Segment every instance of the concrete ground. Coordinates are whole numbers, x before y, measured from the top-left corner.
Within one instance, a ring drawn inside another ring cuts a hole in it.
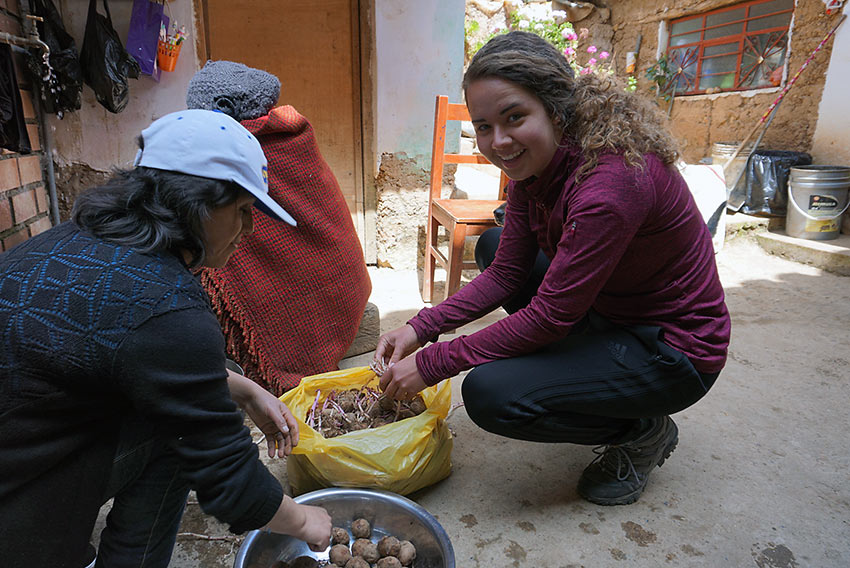
[[[750,235],[728,241],[717,257],[734,324],[728,364],[710,393],[701,402],[674,417],[680,429],[680,445],[663,467],[655,470],[640,501],[630,506],[602,507],[583,501],[574,490],[579,474],[595,455],[588,447],[531,443],[507,440],[479,430],[460,407],[447,421],[455,434],[452,475],[438,484],[410,496],[437,517],[452,540],[458,568],[680,566],[784,568],[850,566],[850,446],[845,437],[850,428],[850,279],[766,253]],[[191,499],[171,565],[175,568],[232,567],[238,543],[219,522],[203,515]],[[379,307],[383,332],[400,325],[422,307],[417,273],[372,268],[373,290],[371,301]],[[502,316],[498,312],[460,331],[467,334]],[[270,464],[274,472],[285,480],[283,460]],[[368,355],[345,361],[348,366],[368,363]],[[459,400],[461,377],[452,380],[455,401]]]

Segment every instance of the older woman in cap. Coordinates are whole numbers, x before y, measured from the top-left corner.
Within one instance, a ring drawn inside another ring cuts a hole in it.
[[[197,267],[222,267],[253,227],[252,209],[255,205],[276,223],[296,223],[267,193],[265,156],[256,138],[226,114],[201,109],[168,114],[143,131],[134,169],[118,172],[104,185],[82,194],[74,205],[73,219],[33,238],[0,256],[0,339],[5,351],[0,361],[0,525],[4,526],[0,552],[4,567],[85,567],[95,554],[89,540],[102,503],[114,498],[99,544],[95,567],[167,567],[189,490],[195,490],[202,509],[226,523],[237,533],[262,527],[301,538],[317,550],[327,547],[332,523],[325,509],[295,504],[261,462],[237,403],[267,435],[269,455],[285,456],[298,441],[297,424],[286,406],[251,380],[226,370],[224,339],[205,292],[192,273]]]

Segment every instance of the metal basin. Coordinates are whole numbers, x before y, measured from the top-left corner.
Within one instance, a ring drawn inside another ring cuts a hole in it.
[[[299,503],[324,507],[332,517],[334,526],[349,529],[352,521],[358,518],[365,518],[372,526],[372,541],[376,542],[388,534],[412,542],[416,548],[417,555],[412,568],[455,568],[454,552],[450,539],[443,528],[434,517],[418,504],[400,495],[382,490],[368,489],[330,488],[307,493],[294,499]],[[233,568],[269,568],[278,560],[291,561],[301,556],[309,556],[327,562],[329,549],[319,553],[313,553],[304,542],[285,535],[252,531],[247,536],[240,547]]]

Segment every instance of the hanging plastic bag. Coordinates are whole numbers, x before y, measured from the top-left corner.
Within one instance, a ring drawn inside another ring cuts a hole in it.
[[[288,481],[295,495],[326,487],[378,488],[405,495],[444,479],[451,471],[452,436],[445,422],[451,403],[451,381],[446,380],[421,392],[427,410],[419,415],[379,427],[356,431],[328,439],[306,424],[305,420],[318,394],[320,404],[324,393],[368,386],[378,389],[379,379],[367,366],[331,372],[303,378],[298,386],[279,397],[293,413],[299,425],[300,441],[287,460]]]
[[[39,84],[45,111],[62,118],[65,112],[81,109],[81,95],[83,78],[79,54],[73,37],[67,33],[59,13],[51,0],[30,0],[30,10],[33,15],[41,17],[36,23],[40,38],[50,47],[49,63],[51,70],[47,84]],[[34,80],[42,81],[47,72],[42,56],[31,50],[28,65]]]
[[[132,10],[126,46],[127,51],[139,64],[141,73],[149,75],[155,75],[156,67],[158,40],[161,26],[163,22],[163,5],[153,0],[134,0]]]
[[[93,90],[99,103],[112,113],[119,113],[125,108],[129,100],[129,91],[128,78],[139,78],[140,68],[135,59],[128,54],[113,27],[107,1],[103,0],[103,6],[107,16],[98,14],[96,4],[97,0],[90,0],[88,15],[81,54],[81,60],[85,81]]]

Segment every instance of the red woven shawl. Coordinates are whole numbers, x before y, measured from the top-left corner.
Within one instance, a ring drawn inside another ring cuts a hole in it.
[[[241,122],[260,141],[269,163],[269,194],[297,220],[298,226],[294,227],[258,212],[254,214],[254,233],[243,240],[224,268],[203,270],[201,278],[219,318],[226,339],[229,356],[241,365],[248,376],[277,395],[297,385],[301,377],[334,370],[354,339],[371,289],[362,251],[348,207],[335,178],[319,151],[312,126],[291,105],[272,109],[267,116]]]

